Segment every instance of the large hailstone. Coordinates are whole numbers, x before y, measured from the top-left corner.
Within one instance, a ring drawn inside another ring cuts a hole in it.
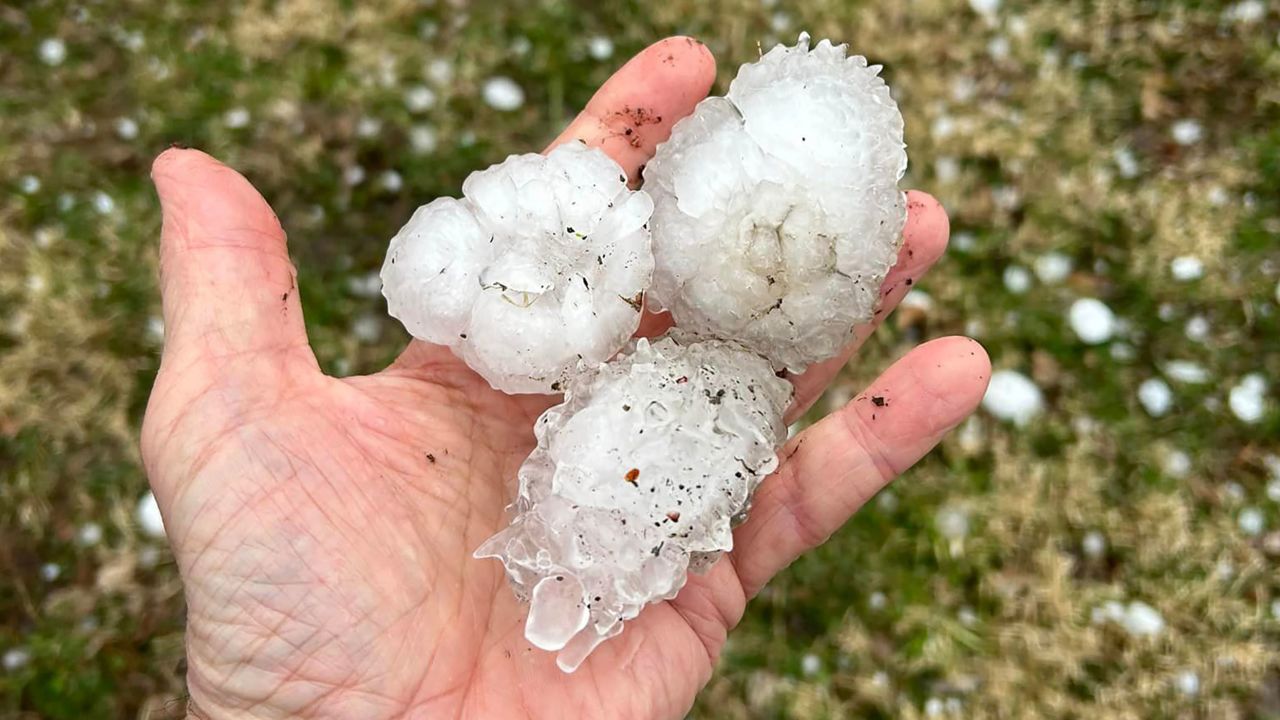
[[[511,156],[502,163],[471,174],[463,183],[463,199],[439,198],[419,208],[391,242],[381,275],[389,309],[417,339],[448,346],[495,388],[511,393],[557,392],[581,361],[590,364],[604,361],[621,349],[640,324],[643,292],[650,281],[653,266],[648,225],[653,203],[646,193],[628,190],[623,170],[602,151],[569,142],[548,153]]]
[[[861,56],[846,57],[846,46],[823,41],[810,50],[808,35],[802,35],[796,47],[777,46],[755,63],[743,65],[725,97],[709,97],[677,125],[645,169],[645,188],[654,199],[653,233],[656,268],[649,297],[656,307],[670,309],[678,326],[701,334],[738,340],[779,367],[798,372],[810,364],[831,357],[850,340],[853,328],[872,319],[883,280],[896,260],[906,216],[905,195],[896,187],[907,166],[901,115],[878,71]]]
[[[729,341],[697,341],[680,334],[653,341],[636,340],[629,353],[569,381],[564,403],[547,410],[534,426],[538,445],[519,471],[520,486],[512,524],[485,542],[474,555],[501,559],[518,596],[531,602],[525,636],[536,647],[559,652],[558,665],[571,673],[598,644],[621,632],[623,621],[634,618],[646,604],[672,598],[684,584],[688,569],[703,570],[732,545],[731,525],[745,514],[753,489],[777,467],[776,447],[787,437],[782,415],[791,398],[791,385],[777,377],[767,361]]]

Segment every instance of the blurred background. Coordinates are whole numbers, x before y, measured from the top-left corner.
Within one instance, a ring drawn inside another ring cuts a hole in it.
[[[965,332],[985,343],[998,370],[982,410],[833,538],[773,581],[750,606],[693,718],[987,717],[1280,718],[1280,286],[1280,8],[1269,2],[993,0],[662,0],[529,0],[519,3],[278,1],[218,2],[6,2],[0,22],[0,718],[179,718],[183,699],[182,590],[140,468],[136,436],[164,337],[155,278],[159,210],[147,176],[151,158],[174,141],[205,149],[247,174],[274,206],[289,233],[311,337],[322,366],[336,376],[379,370],[407,340],[380,300],[377,273],[387,240],[421,202],[458,191],[463,176],[511,153],[541,149],[630,54],[668,33],[693,33],[720,59],[720,93],[739,64],[806,29],[880,62],[905,116],[911,164],[905,185],[935,192],[953,217],[951,249],[808,418],[830,411],[917,341]]]

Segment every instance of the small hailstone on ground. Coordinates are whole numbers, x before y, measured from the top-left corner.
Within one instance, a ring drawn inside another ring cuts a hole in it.
[[[952,157],[942,156],[935,159],[935,175],[942,184],[950,183],[957,179],[960,173],[960,165],[959,161]]]
[[[410,129],[410,143],[414,151],[420,154],[425,154],[433,152],[438,146],[437,135],[432,127],[424,125],[418,125]]]
[[[1196,315],[1188,319],[1184,327],[1184,331],[1188,339],[1198,342],[1203,342],[1209,337],[1210,327],[1208,320],[1203,315]]]
[[[38,48],[38,54],[41,61],[50,66],[58,66],[66,59],[66,47],[63,41],[57,38],[47,38],[41,42]]]
[[[868,607],[874,611],[879,611],[884,609],[887,604],[887,597],[883,592],[875,591],[868,598]]]
[[[778,464],[776,449],[785,437],[784,412],[791,399],[791,385],[777,376],[766,361],[734,343],[675,334],[653,341],[637,339],[625,355],[570,378],[563,403],[546,411],[534,425],[537,446],[521,468],[513,522],[476,549],[475,556],[500,558],[519,597],[531,600],[524,636],[538,648],[561,651],[557,663],[567,673],[575,669],[598,644],[622,631],[622,622],[635,617],[645,605],[674,597],[685,582],[687,570],[704,571],[733,544],[732,526],[743,517],[754,489]]]
[[[96,212],[102,215],[108,215],[114,212],[116,206],[114,200],[110,195],[103,191],[95,191],[91,198],[91,202]]]
[[[1138,399],[1149,414],[1154,417],[1160,417],[1166,414],[1172,406],[1173,394],[1167,383],[1158,378],[1149,378],[1140,384],[1138,391]]]
[[[976,237],[973,232],[965,231],[961,231],[954,234],[950,244],[955,249],[962,252],[971,252],[976,247],[977,241]]]
[[[815,654],[809,653],[802,657],[801,668],[803,675],[811,677],[816,675],[822,670],[822,662]]]
[[[1099,344],[1104,343],[1111,339],[1116,329],[1116,319],[1114,314],[1108,306],[1095,298],[1080,298],[1073,303],[1069,311],[1069,322],[1076,335],[1087,344]]]
[[[1233,481],[1228,481],[1222,487],[1223,493],[1228,500],[1235,505],[1246,500],[1247,494],[1244,488],[1240,483]]]
[[[725,97],[712,97],[700,102],[693,114],[678,122],[645,169],[645,188],[654,198],[654,246],[656,269],[650,296],[656,307],[671,310],[678,326],[706,335],[734,338],[769,359],[777,368],[798,372],[813,363],[833,356],[850,340],[854,327],[871,320],[880,297],[880,286],[898,256],[906,214],[905,195],[896,187],[906,168],[902,117],[876,67],[825,40],[811,48],[807,34],[794,46],[778,46],[739,70]]]
[[[1185,282],[1198,279],[1203,276],[1204,268],[1203,263],[1198,257],[1187,255],[1174,258],[1170,264],[1170,271],[1174,279]]]
[[[503,76],[497,76],[486,80],[482,88],[482,95],[485,102],[490,106],[500,111],[513,111],[522,106],[524,101],[524,91],[513,79]]]
[[[1106,552],[1106,540],[1102,533],[1095,530],[1087,533],[1082,540],[1082,550],[1087,556],[1095,558],[1101,557]]]
[[[101,526],[96,523],[90,522],[80,527],[77,533],[77,539],[80,544],[86,546],[91,546],[96,545],[102,541],[103,537],[103,532]]]
[[[1122,341],[1110,344],[1110,353],[1112,358],[1120,362],[1130,362],[1136,358],[1136,349],[1131,344]]]
[[[122,139],[127,140],[131,140],[136,138],[139,132],[139,126],[136,120],[128,117],[123,117],[116,120],[115,125],[115,133]]]
[[[1171,128],[1171,134],[1175,142],[1184,146],[1189,146],[1197,143],[1202,139],[1203,133],[1203,127],[1196,119],[1182,119],[1175,122]]]
[[[1238,517],[1238,525],[1243,533],[1251,537],[1255,537],[1261,534],[1265,529],[1266,524],[1265,517],[1261,510],[1255,507],[1247,507],[1242,510]]]
[[[1228,403],[1233,414],[1241,421],[1251,424],[1259,422],[1266,413],[1266,402],[1265,393],[1267,389],[1267,383],[1263,376],[1257,372],[1244,376],[1229,392]]]
[[[152,537],[160,538],[165,536],[165,529],[163,520],[154,494],[149,491],[138,501],[135,512],[135,517],[139,527],[144,533]]]
[[[36,176],[27,174],[21,177],[18,184],[19,189],[23,194],[31,195],[39,191],[42,182]]]
[[[375,137],[381,132],[382,126],[382,120],[373,117],[363,116],[357,123],[355,130],[357,136],[366,139]]]
[[[1121,176],[1128,179],[1134,178],[1141,172],[1141,168],[1136,157],[1131,149],[1127,147],[1116,148],[1113,154],[1113,158],[1119,171]]]
[[[1186,477],[1189,473],[1191,469],[1191,460],[1189,455],[1183,451],[1179,450],[1170,450],[1163,458],[1162,467],[1163,471],[1171,477],[1180,479]]]
[[[243,128],[248,126],[251,120],[251,116],[248,110],[242,107],[238,107],[227,111],[223,118],[223,122],[228,128],[235,129]]]
[[[926,717],[941,717],[945,710],[945,706],[942,700],[936,697],[929,697],[924,704],[923,711]]]
[[[11,648],[5,652],[1,661],[5,670],[9,672],[14,672],[23,668],[29,663],[32,657],[30,651],[25,648],[20,647]]]
[[[1244,24],[1256,23],[1264,18],[1266,14],[1266,4],[1260,0],[1243,0],[1228,7],[1223,13],[1223,18],[1228,21]]]
[[[892,512],[897,509],[899,502],[897,496],[893,491],[885,489],[881,491],[877,496],[877,505],[879,509],[885,512]]]
[[[1004,285],[1009,292],[1013,294],[1019,295],[1023,294],[1029,290],[1032,282],[1031,273],[1024,267],[1017,265],[1011,265],[1006,268],[1003,273],[1003,281]]]
[[[600,61],[605,60],[612,56],[614,51],[614,42],[607,37],[603,36],[595,36],[588,41],[588,52],[592,58]]]
[[[1209,381],[1209,373],[1204,367],[1194,361],[1174,360],[1166,363],[1163,369],[1165,374],[1172,379],[1181,382],[1191,384],[1202,384]]]
[[[1072,259],[1063,253],[1055,252],[1049,252],[1037,258],[1034,263],[1033,268],[1036,275],[1044,284],[1051,285],[1060,283],[1068,277],[1072,269]]]
[[[970,606],[962,606],[957,612],[957,618],[961,624],[967,627],[975,625],[978,619],[976,612]]]
[[[380,274],[376,272],[370,272],[363,275],[358,275],[352,276],[347,279],[347,287],[349,292],[353,295],[358,297],[371,298],[377,297],[381,292],[382,288],[382,280]]]
[[[454,68],[452,63],[448,60],[441,58],[431,60],[426,67],[426,74],[429,79],[434,82],[442,85],[450,83],[453,79],[454,75]]]
[[[1153,636],[1158,634],[1164,629],[1165,623],[1164,619],[1160,612],[1146,603],[1139,601],[1132,601],[1126,609],[1121,623],[1130,634],[1138,636]]]
[[[969,522],[968,515],[962,508],[948,506],[939,510],[935,517],[935,525],[942,536],[950,540],[959,540],[965,538],[969,531]]]
[[[1014,370],[998,370],[992,374],[987,390],[982,400],[982,406],[997,419],[1012,421],[1019,426],[1024,426],[1043,411],[1043,398],[1040,389],[1026,376]]]
[[[379,183],[382,188],[388,192],[394,193],[399,191],[403,186],[403,178],[396,170],[386,170],[379,176]]]
[[[149,316],[146,322],[145,331],[148,340],[157,344],[162,344],[164,339],[165,325],[162,317],[158,316]]]
[[[408,110],[413,113],[420,113],[430,109],[435,105],[436,99],[436,93],[424,85],[418,85],[410,88],[405,92],[404,101]]]
[[[1280,599],[1272,601],[1270,608],[1272,618],[1276,620],[1280,620]]]
[[[47,582],[55,582],[61,575],[62,569],[57,563],[46,563],[40,566],[40,574],[43,580]]]
[[[1175,685],[1179,692],[1188,697],[1198,695],[1200,687],[1200,678],[1196,672],[1188,669],[1180,672],[1175,679]]]
[[[992,16],[998,11],[1001,4],[1001,0],[969,0],[970,7],[977,13],[984,16]]]
[[[448,346],[497,389],[512,393],[556,392],[579,362],[594,364],[608,359],[626,343],[640,322],[643,293],[654,269],[647,224],[654,206],[647,193],[628,190],[625,173],[603,152],[572,141],[545,155],[519,155],[470,176],[463,182],[463,199],[441,198],[419,208],[392,241],[382,269],[383,289],[390,312],[418,339]]]
[[[377,342],[381,335],[382,329],[382,321],[378,316],[370,314],[365,314],[356,318],[352,324],[352,334],[360,341],[367,344],[372,344]]]
[[[356,186],[363,182],[366,176],[366,171],[361,165],[352,165],[347,167],[343,171],[343,180],[346,185],[351,186]]]

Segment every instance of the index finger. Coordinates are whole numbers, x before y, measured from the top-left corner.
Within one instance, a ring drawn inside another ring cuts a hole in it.
[[[666,140],[676,122],[692,112],[694,108],[708,93],[715,79],[715,60],[706,46],[693,38],[678,36],[659,41],[637,54],[612,76],[595,94],[575,120],[550,144],[548,150],[566,142],[578,140],[601,149],[623,168],[633,185],[638,183],[643,166],[653,155],[658,144]]]

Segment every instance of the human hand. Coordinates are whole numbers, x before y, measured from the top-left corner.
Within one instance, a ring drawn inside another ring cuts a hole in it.
[[[164,212],[160,260],[167,344],[143,426],[143,456],[186,587],[188,687],[199,716],[213,718],[653,718],[682,717],[709,678],[728,631],[738,622],[748,599],[798,555],[823,541],[884,484],[913,463],[977,406],[990,372],[985,352],[972,340],[951,337],[921,345],[886,371],[864,394],[787,443],[781,467],[758,491],[749,521],[735,532],[735,548],[703,576],[694,575],[676,599],[648,607],[621,635],[599,647],[572,676],[557,670],[554,655],[533,649],[523,638],[524,609],[512,596],[499,563],[471,558],[479,543],[505,524],[515,471],[533,446],[532,423],[555,399],[497,393],[447,350],[414,341],[391,367],[375,375],[340,379],[323,376],[309,347],[284,234],[268,205],[243,177],[196,150],[166,150],[152,170]],[[648,48],[611,78],[556,143],[580,139],[606,150],[634,178],[677,119],[691,112],[714,80],[714,62],[703,45],[675,37]],[[883,317],[944,250],[949,223],[939,204],[925,194],[911,193],[903,250],[883,292]],[[872,329],[860,328],[846,353],[794,378],[798,395],[788,421],[804,412]],[[651,315],[642,331],[662,332],[664,319]]]

